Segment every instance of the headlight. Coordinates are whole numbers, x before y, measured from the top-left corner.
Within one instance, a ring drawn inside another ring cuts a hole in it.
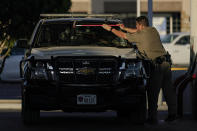
[[[124,70],[124,79],[130,78],[132,77],[136,78],[134,77],[143,77],[143,75],[144,75],[142,62],[125,62],[127,63],[124,62],[120,68],[120,70]]]
[[[136,61],[131,60],[127,61],[123,61],[119,69],[119,76],[120,80],[129,80],[133,78],[141,78],[139,79],[138,79],[141,84],[146,85],[147,83],[147,78],[149,77],[147,77],[145,69],[143,65],[142,61]]]
[[[32,78],[35,79],[46,79],[47,81],[48,77],[46,71],[44,68],[36,68],[34,71],[34,73],[32,73]]]
[[[141,77],[141,71],[142,63],[140,62],[136,62],[138,63],[128,63],[127,66],[125,73],[125,77]]]
[[[41,62],[36,62],[35,67],[32,68],[31,77],[33,79],[49,80],[52,80],[50,79],[54,80],[55,76],[54,78],[54,73],[53,66],[49,63],[45,62],[47,63]]]

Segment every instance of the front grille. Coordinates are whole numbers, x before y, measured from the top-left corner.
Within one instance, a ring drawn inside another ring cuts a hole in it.
[[[66,83],[79,84],[102,84],[111,83],[116,79],[118,66],[118,59],[117,61],[116,57],[104,57],[99,58],[95,57],[80,58],[76,57],[72,58],[66,57],[58,57],[56,60],[55,65],[57,73],[58,78],[60,82]]]

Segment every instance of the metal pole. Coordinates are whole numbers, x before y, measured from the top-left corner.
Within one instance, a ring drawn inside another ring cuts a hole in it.
[[[174,17],[170,16],[170,33],[173,33],[173,18]]]
[[[197,0],[190,0],[191,4],[190,2],[191,9],[190,20],[191,24],[190,29],[191,36],[190,37],[190,44],[191,48],[190,57],[190,64],[197,64],[194,59],[195,59],[195,58],[197,54],[197,16],[196,14],[197,10],[196,6],[197,8]],[[197,118],[197,87],[196,89],[197,85],[197,80],[195,79],[194,83],[192,85],[192,115],[196,120]],[[189,66],[192,67],[192,65]]]
[[[137,17],[138,17],[141,15],[140,12],[141,14],[140,9],[141,11],[140,4],[140,0],[137,0]]]
[[[152,20],[153,14],[152,7],[153,3],[152,5],[152,0],[148,0],[148,14],[149,26],[152,26]]]

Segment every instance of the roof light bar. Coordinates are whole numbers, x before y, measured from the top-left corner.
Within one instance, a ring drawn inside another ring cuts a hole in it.
[[[114,17],[118,15],[116,14],[40,14],[40,17],[49,18],[64,17]]]

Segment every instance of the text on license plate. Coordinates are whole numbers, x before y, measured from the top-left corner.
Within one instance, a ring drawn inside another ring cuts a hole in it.
[[[77,95],[77,104],[79,105],[86,104],[93,105],[97,104],[97,96],[96,95],[88,94],[79,94],[81,95]]]

